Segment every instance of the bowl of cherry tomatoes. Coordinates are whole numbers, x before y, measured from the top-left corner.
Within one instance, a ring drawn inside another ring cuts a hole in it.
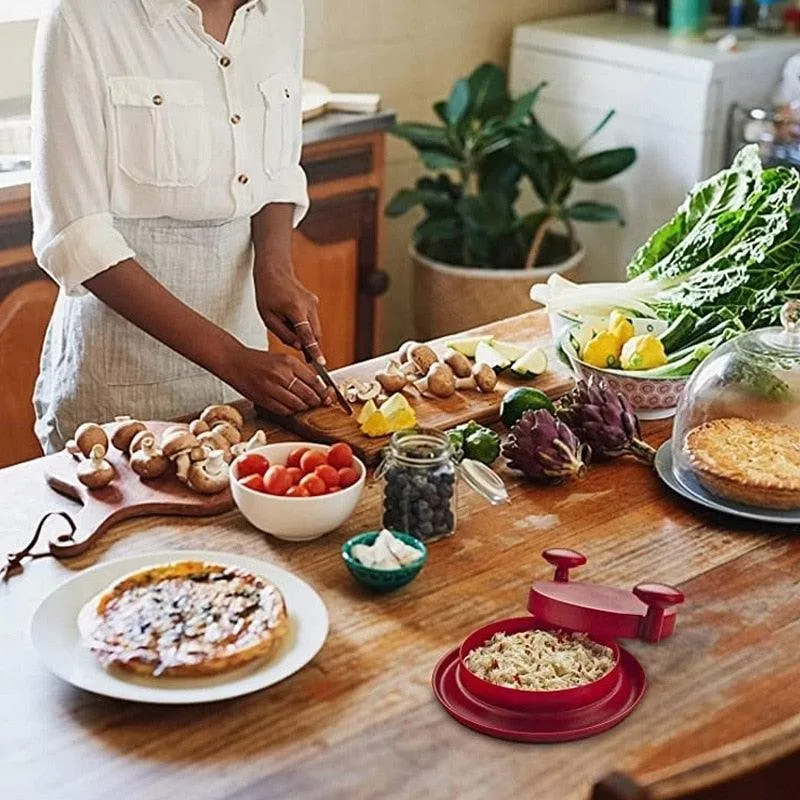
[[[256,448],[236,458],[231,466],[230,479],[233,498],[240,511],[253,526],[280,539],[291,541],[304,541],[318,538],[342,525],[354,512],[365,485],[366,469],[363,463],[355,457],[349,445],[343,443],[327,446],[311,443],[285,442]]]

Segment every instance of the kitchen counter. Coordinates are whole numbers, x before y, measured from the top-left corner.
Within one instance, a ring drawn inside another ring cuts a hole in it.
[[[30,564],[24,574],[0,586],[0,675],[5,723],[0,729],[0,797],[45,800],[191,796],[195,800],[287,798],[436,798],[535,797],[539,800],[587,800],[593,782],[615,769],[662,787],[706,779],[800,746],[800,662],[796,656],[800,632],[800,539],[791,531],[713,517],[671,495],[649,468],[628,458],[593,467],[582,482],[536,488],[502,469],[513,503],[493,509],[465,490],[462,495],[459,529],[454,537],[431,545],[427,567],[409,587],[389,596],[369,596],[356,587],[338,555],[345,538],[380,525],[381,490],[369,484],[356,513],[341,529],[313,543],[286,544],[257,533],[236,512],[206,520],[154,517],[121,523],[82,556],[63,564],[47,559]],[[236,700],[203,707],[136,706],[76,691],[47,672],[35,655],[27,633],[33,611],[51,588],[91,564],[168,548],[227,550],[265,559],[292,571],[318,589],[330,612],[331,630],[325,646],[308,667],[271,689]],[[626,721],[602,735],[569,744],[526,745],[503,742],[474,733],[454,722],[432,698],[429,676],[438,659],[480,623],[524,613],[529,582],[552,575],[539,553],[552,545],[576,548],[590,559],[572,578],[626,587],[651,579],[678,586],[686,594],[674,635],[657,645],[625,641],[645,669],[650,687],[641,704]],[[0,471],[0,550],[20,549],[45,512],[75,507],[44,486],[41,459]],[[546,317],[536,313],[518,318],[520,336],[546,336]],[[645,435],[655,445],[670,435],[668,422],[647,425]],[[270,441],[292,438],[278,427],[266,426]]]

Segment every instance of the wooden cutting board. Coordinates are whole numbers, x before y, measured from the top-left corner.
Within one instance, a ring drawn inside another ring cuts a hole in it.
[[[58,558],[75,556],[86,550],[94,540],[115,524],[130,518],[158,514],[186,516],[209,516],[223,513],[233,509],[233,499],[229,488],[215,495],[200,495],[180,482],[171,470],[162,477],[154,480],[142,481],[131,468],[125,455],[111,446],[106,457],[118,473],[113,482],[100,490],[90,490],[78,481],[76,473],[76,459],[65,450],[44,460],[45,478],[48,485],[56,491],[80,502],[83,506],[72,517],[77,529],[72,535],[59,535],[50,540],[49,551]],[[146,422],[148,428],[158,437],[172,423]]]
[[[474,391],[462,391],[449,398],[439,399],[414,397],[410,391],[407,396],[416,413],[419,426],[444,430],[472,420],[485,424],[491,424],[498,421],[501,401],[507,391],[518,386],[530,386],[541,390],[553,398],[559,397],[571,390],[574,384],[572,377],[555,357],[546,315],[538,312],[532,312],[462,334],[448,337],[429,343],[441,355],[446,349],[445,340],[476,335],[492,335],[499,340],[511,342],[528,347],[543,346],[548,355],[548,371],[534,380],[522,380],[509,371],[501,373],[495,393],[484,394]],[[335,406],[316,409],[288,418],[275,418],[276,422],[310,441],[332,443],[340,440],[350,444],[357,456],[370,465],[376,464],[390,437],[372,439],[363,435],[355,419],[347,416],[341,408]],[[389,363],[392,354],[338,370],[331,374],[338,384],[348,379],[369,380]],[[357,403],[353,405],[357,415],[363,404]]]

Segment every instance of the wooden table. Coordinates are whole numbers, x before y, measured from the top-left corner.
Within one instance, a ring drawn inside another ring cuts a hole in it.
[[[48,559],[31,565],[22,576],[0,587],[0,673],[3,711],[0,729],[0,796],[6,800],[193,799],[426,797],[430,798],[535,797],[539,800],[586,798],[593,782],[615,768],[639,779],[735,768],[742,753],[768,754],[777,743],[800,746],[800,540],[790,531],[712,518],[673,496],[647,467],[628,459],[593,468],[582,483],[544,489],[523,484],[506,471],[513,504],[497,510],[464,493],[460,528],[454,537],[431,545],[429,563],[413,585],[393,595],[372,598],[355,586],[341,562],[338,549],[347,536],[379,525],[380,488],[369,485],[355,516],[340,530],[315,543],[291,545],[263,537],[235,513],[209,520],[154,518],[122,524],[80,559],[63,565]],[[36,658],[27,634],[35,605],[62,579],[93,563],[167,548],[230,550],[266,559],[295,572],[318,589],[331,612],[331,632],[322,651],[308,667],[278,686],[238,700],[202,707],[154,707],[113,701],[71,688],[48,673]],[[505,743],[472,732],[455,723],[433,699],[429,681],[435,661],[478,624],[524,612],[528,583],[551,574],[539,552],[556,544],[580,549],[590,561],[575,577],[628,587],[647,578],[677,585],[687,594],[674,636],[658,645],[627,642],[648,673],[649,689],[639,708],[620,726],[595,738],[568,744],[541,746]],[[21,547],[43,512],[72,506],[43,486],[39,461],[0,471],[0,548]],[[668,436],[668,425],[659,423],[644,431],[654,444]],[[290,438],[273,427],[269,438]]]

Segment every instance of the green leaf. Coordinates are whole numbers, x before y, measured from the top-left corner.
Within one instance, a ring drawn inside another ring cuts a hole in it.
[[[447,101],[442,100],[437,102],[433,104],[433,108],[434,112],[439,119],[445,124],[449,124],[447,116]]]
[[[446,115],[448,121],[450,125],[457,125],[463,118],[470,104],[470,83],[465,79],[460,79],[454,84],[447,102]]]
[[[536,232],[544,221],[551,216],[550,212],[547,210],[541,210],[531,213],[522,218],[519,222],[519,227],[532,237]]]
[[[636,150],[632,147],[624,147],[599,152],[586,157],[577,162],[574,167],[575,177],[585,182],[598,182],[606,180],[620,173],[632,165],[636,159]]]
[[[518,196],[517,186],[522,175],[522,168],[510,148],[491,154],[482,161],[478,176],[480,192],[496,192],[504,194],[512,204]]]
[[[544,80],[536,87],[532,90],[522,95],[515,100],[506,119],[506,123],[511,126],[520,126],[531,116],[532,108],[536,101],[540,92],[547,84]]]
[[[415,242],[430,244],[461,237],[462,233],[461,221],[457,216],[452,217],[432,218],[426,220],[417,226],[414,234]]]
[[[400,189],[386,207],[386,215],[390,217],[399,217],[418,205],[422,205],[429,209],[453,207],[452,199],[438,191],[414,189]]]
[[[458,211],[461,215],[466,228],[476,232],[485,237],[498,237],[510,231],[514,223],[514,214],[507,197],[501,194],[492,192],[487,192],[480,195],[464,197],[457,204]]]
[[[423,123],[406,123],[394,125],[391,130],[392,134],[407,141],[418,149],[439,149],[449,152],[451,148],[446,130],[441,127]]]
[[[616,111],[612,109],[602,119],[584,138],[572,151],[577,155],[589,141],[602,130],[615,115]]]
[[[620,212],[617,207],[611,204],[602,203],[591,201],[582,201],[574,204],[567,210],[569,217],[577,221],[592,222],[598,222],[615,221],[624,226],[624,220]]]
[[[468,80],[472,101],[471,110],[471,116],[483,122],[503,113],[509,101],[506,74],[502,68],[495,64],[486,62],[477,67],[470,76]]]
[[[462,162],[453,156],[436,150],[421,150],[420,155],[423,162],[427,168],[435,170],[442,169],[457,169],[462,166]]]

